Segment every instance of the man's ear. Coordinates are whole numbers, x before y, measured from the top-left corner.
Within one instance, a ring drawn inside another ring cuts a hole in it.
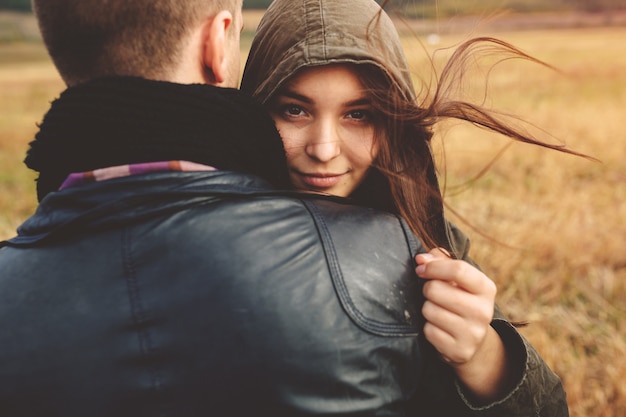
[[[224,82],[227,78],[228,70],[227,48],[229,47],[228,38],[228,30],[233,22],[233,17],[230,11],[223,10],[206,22],[204,31],[203,42],[203,59],[204,75],[206,83],[217,85]]]

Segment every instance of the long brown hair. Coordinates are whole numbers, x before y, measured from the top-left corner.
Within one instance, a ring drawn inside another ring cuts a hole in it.
[[[523,124],[511,123],[511,118],[521,121],[522,119],[486,108],[481,104],[455,98],[453,92],[461,81],[468,62],[477,59],[476,54],[495,54],[500,61],[512,58],[523,58],[548,67],[549,65],[523,52],[507,42],[492,37],[477,37],[464,42],[456,48],[436,80],[432,94],[422,99],[409,100],[378,67],[371,65],[356,65],[362,83],[367,90],[380,119],[377,141],[379,151],[373,167],[385,177],[388,184],[389,193],[377,191],[370,199],[391,198],[392,207],[400,214],[428,248],[443,247],[453,253],[454,249],[449,246],[443,214],[444,202],[437,178],[435,164],[431,147],[434,125],[445,119],[455,119],[467,122],[498,133],[514,140],[580,156],[585,156],[561,145],[541,140],[523,128]],[[373,188],[365,181],[363,188]]]

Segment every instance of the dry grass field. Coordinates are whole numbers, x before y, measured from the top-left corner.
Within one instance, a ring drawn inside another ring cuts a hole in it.
[[[560,68],[562,74],[524,61],[509,61],[497,66],[490,76],[488,104],[520,115],[554,135],[550,140],[564,142],[569,147],[597,158],[598,162],[519,144],[510,145],[485,174],[474,179],[509,142],[476,128],[450,123],[438,130],[435,146],[439,160],[446,168],[446,196],[448,204],[463,218],[455,220],[473,237],[473,256],[499,286],[498,302],[512,319],[531,322],[522,331],[565,382],[572,417],[614,417],[626,415],[626,239],[626,135],[623,125],[626,114],[626,27],[609,27],[528,31],[500,31],[495,35]],[[0,44],[0,238],[8,238],[36,206],[33,177],[21,161],[49,102],[64,88],[40,45],[36,43]],[[464,39],[458,34],[441,34],[438,45],[428,45],[425,38],[406,34],[405,42],[412,64],[421,77],[427,77],[425,53],[456,44]],[[482,88],[485,74],[477,69],[466,91]],[[445,57],[445,50],[434,56]]]
[[[488,104],[521,115],[552,134],[544,138],[597,158],[596,162],[522,144],[513,144],[498,158],[485,175],[478,175],[509,142],[477,128],[450,123],[440,129],[436,144],[440,160],[447,168],[447,202],[460,216],[457,220],[472,237],[474,257],[499,286],[498,302],[512,319],[531,323],[522,331],[563,379],[567,390],[572,417],[614,417],[626,415],[626,276],[626,135],[623,124],[626,113],[626,27],[505,32],[495,34],[559,68],[562,74],[524,61],[511,61],[498,65],[490,75]],[[466,91],[483,90],[486,73],[477,70],[470,74]],[[405,44],[417,53],[412,55],[415,68],[428,67],[419,53],[421,47],[412,37]],[[440,38],[440,46],[455,45],[464,38],[450,35]]]

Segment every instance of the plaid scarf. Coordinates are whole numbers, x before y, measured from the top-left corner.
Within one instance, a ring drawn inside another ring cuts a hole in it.
[[[72,173],[68,176],[59,189],[60,190],[106,180],[147,173],[152,172],[177,171],[185,172],[188,171],[214,171],[215,168],[187,161],[164,161],[160,162],[156,162],[133,164],[110,167],[79,173]]]

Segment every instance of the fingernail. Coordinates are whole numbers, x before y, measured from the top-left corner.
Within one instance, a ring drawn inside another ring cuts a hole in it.
[[[434,257],[432,254],[428,253],[422,253],[417,255],[420,260],[425,263],[430,261],[434,259]]]

